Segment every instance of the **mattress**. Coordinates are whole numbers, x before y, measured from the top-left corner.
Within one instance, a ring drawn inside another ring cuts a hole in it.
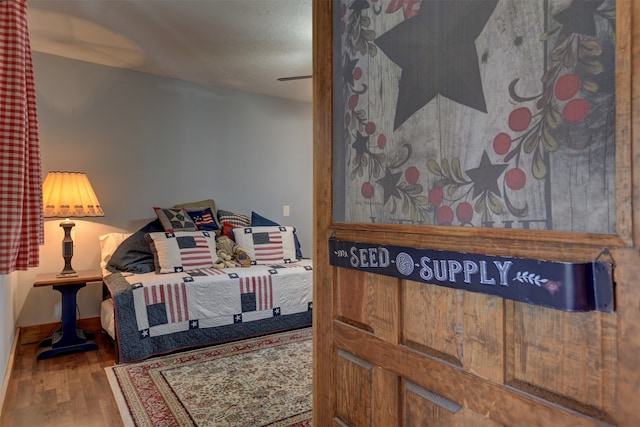
[[[101,302],[101,313],[100,317],[102,329],[115,341],[115,317],[113,300],[111,298],[107,298]]]

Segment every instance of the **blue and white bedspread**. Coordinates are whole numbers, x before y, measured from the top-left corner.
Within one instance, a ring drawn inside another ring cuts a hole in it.
[[[311,325],[312,311],[312,260],[305,259],[294,263],[273,265],[257,265],[246,268],[215,269],[211,268],[180,273],[158,274],[152,273],[140,274],[114,273],[105,277],[105,282],[113,300],[115,309],[115,329],[119,363],[138,361],[153,356],[190,348],[216,344]]]

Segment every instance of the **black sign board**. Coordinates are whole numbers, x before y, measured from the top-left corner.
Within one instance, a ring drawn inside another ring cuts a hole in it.
[[[329,238],[330,265],[347,268],[420,282],[502,297],[511,300],[568,311],[595,311],[614,312],[614,298],[611,263],[595,261],[583,263],[569,263],[458,252],[375,244],[347,241]]]

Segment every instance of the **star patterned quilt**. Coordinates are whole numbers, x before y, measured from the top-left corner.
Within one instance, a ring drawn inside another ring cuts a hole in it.
[[[312,310],[312,260],[304,259],[299,262],[225,269],[207,268],[178,273],[160,274],[151,273],[139,274],[116,273],[105,276],[105,284],[114,302],[116,339],[118,350],[119,363],[138,361],[153,356],[191,348],[222,343],[310,325]]]

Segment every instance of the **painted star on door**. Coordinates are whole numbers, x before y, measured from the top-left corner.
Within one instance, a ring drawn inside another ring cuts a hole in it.
[[[344,176],[336,188],[345,192],[334,213],[336,219],[352,222],[405,223],[560,230],[602,233],[615,233],[615,0],[346,0],[338,9],[341,39],[334,48],[342,72],[336,73],[339,89],[336,99],[336,147],[344,153]]]

